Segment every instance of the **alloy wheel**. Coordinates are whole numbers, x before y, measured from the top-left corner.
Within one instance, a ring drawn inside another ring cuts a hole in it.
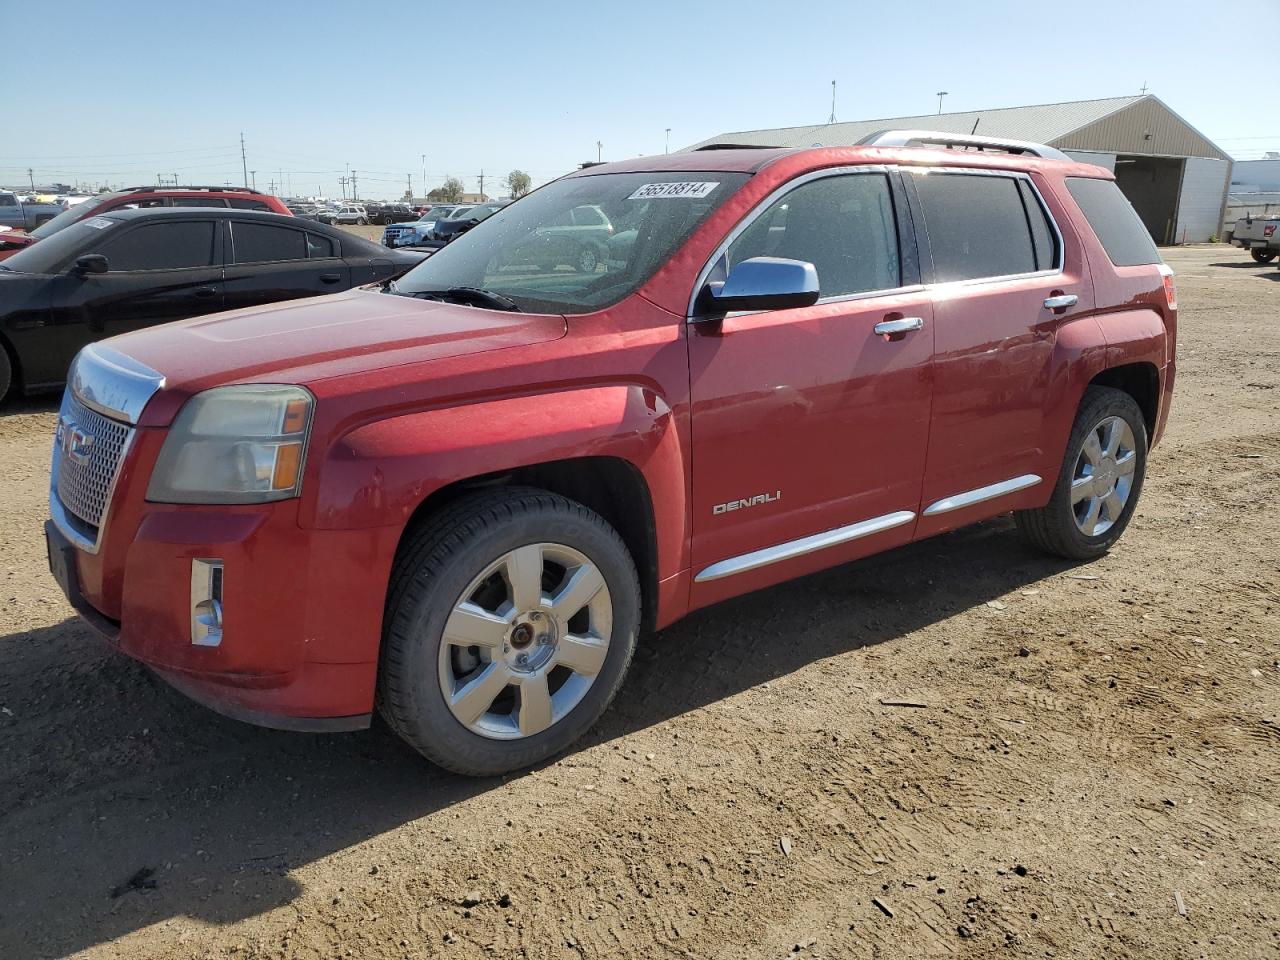
[[[563,544],[539,543],[516,548],[492,563],[463,590],[445,624],[438,660],[439,685],[452,715],[469,731],[489,738],[511,740],[537,735],[565,717],[589,691],[606,661],[612,630],[614,608],[601,570],[582,553]]]
[[[1080,531],[1090,537],[1102,535],[1119,520],[1132,493],[1137,462],[1136,442],[1133,431],[1127,421],[1117,416],[1110,416],[1098,423],[1086,436],[1076,461],[1071,481],[1071,502],[1076,524]]]

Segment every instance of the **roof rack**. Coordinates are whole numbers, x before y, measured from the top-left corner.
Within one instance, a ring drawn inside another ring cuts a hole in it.
[[[868,135],[857,142],[857,146],[894,147],[906,147],[914,144],[939,145],[948,148],[962,147],[983,150],[991,149],[1010,154],[1027,155],[1045,159],[1069,161],[1071,158],[1061,151],[1049,146],[1028,141],[949,133],[924,130],[882,130]]]
[[[253,188],[236,186],[227,187],[223,186],[179,185],[165,185],[163,186],[139,186],[123,188],[121,192],[136,192],[141,193],[167,191],[200,191],[245,193],[262,195],[264,191],[259,191]]]
[[[740,143],[713,143],[697,147],[695,152],[721,150],[750,149],[778,149],[776,145],[738,144]]]

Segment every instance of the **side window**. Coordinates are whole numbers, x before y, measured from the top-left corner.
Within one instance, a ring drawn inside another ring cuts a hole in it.
[[[316,234],[306,233],[309,258],[332,258],[338,256],[336,242],[330,238]]]
[[[1067,178],[1066,183],[1073,198],[1081,209],[1113,264],[1117,266],[1129,266],[1161,263],[1160,255],[1149,233],[1136,212],[1114,181],[1088,178]]]
[[[176,207],[226,208],[227,204],[225,200],[220,198],[200,197],[176,197],[172,199],[172,205]]]
[[[1031,231],[1015,177],[962,174],[932,171],[915,175],[915,184],[922,208],[937,283],[1029,273],[1037,269]]]
[[[803,184],[776,200],[728,247],[728,269],[747,259],[764,256],[789,258],[813,263],[817,271],[821,298],[891,289],[901,286],[898,237],[888,177],[882,174],[852,174],[826,177]]]
[[[144,197],[141,197],[129,203],[117,206],[114,206],[110,209],[135,209],[169,207],[171,204],[168,198]]]
[[[307,235],[302,231],[273,225],[235,222],[232,227],[234,262],[238,264],[298,260],[307,259]]]
[[[17,206],[18,202],[15,195],[11,194],[0,194],[0,206]]]
[[[574,208],[573,215],[576,223],[581,226],[603,226],[605,222],[604,218],[600,211],[596,208],[591,206],[583,206]]]
[[[1051,270],[1058,266],[1057,240],[1048,216],[1030,183],[1020,178],[1017,182],[1031,231],[1036,265],[1036,270]]]
[[[107,257],[111,271],[134,271],[176,269],[210,266],[214,264],[215,223],[211,221],[184,221],[147,224],[123,231],[108,239],[94,251]]]
[[[231,207],[237,209],[245,209],[270,212],[272,208],[263,201],[239,198],[230,198],[228,201]]]

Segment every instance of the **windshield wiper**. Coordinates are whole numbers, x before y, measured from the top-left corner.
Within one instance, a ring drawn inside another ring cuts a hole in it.
[[[520,312],[520,308],[515,301],[508,297],[482,288],[467,286],[459,286],[440,291],[416,291],[411,293],[399,290],[391,291],[397,294],[444,301],[457,301],[473,305],[485,306],[504,311]]]

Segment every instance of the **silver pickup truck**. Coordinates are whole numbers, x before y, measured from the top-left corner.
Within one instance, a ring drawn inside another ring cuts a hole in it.
[[[0,225],[22,230],[29,232],[63,212],[62,208],[59,204],[37,203],[24,203],[12,192],[0,191]]]
[[[1231,239],[1231,243],[1249,251],[1253,259],[1259,263],[1268,263],[1275,259],[1280,253],[1280,216],[1272,217],[1247,217],[1236,221]]]

